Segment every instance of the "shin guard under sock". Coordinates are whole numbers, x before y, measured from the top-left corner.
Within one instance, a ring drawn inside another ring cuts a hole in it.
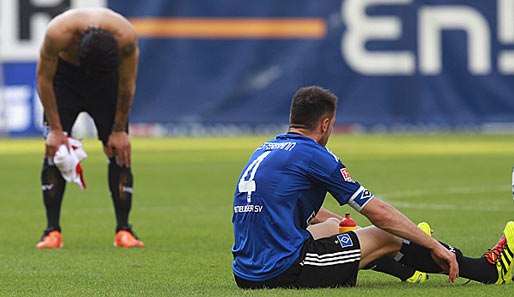
[[[120,167],[117,163],[115,158],[109,158],[108,177],[109,186],[115,210],[117,225],[117,230],[121,230],[129,228],[128,221],[129,214],[131,207],[132,197],[133,177],[130,168],[124,167]]]
[[[46,209],[47,223],[47,230],[60,230],[59,222],[61,205],[66,183],[59,170],[50,158],[45,158],[43,164],[41,176],[43,200]]]
[[[456,255],[457,261],[459,265],[459,276],[487,284],[494,283],[498,279],[497,271],[494,265],[490,264],[485,258],[469,258],[464,256],[460,250],[447,244],[441,243],[441,244]],[[443,273],[442,269],[432,258],[430,250],[422,246],[406,241],[405,240],[399,254],[395,259],[399,260],[399,262],[418,270],[429,273]]]
[[[380,272],[388,274],[396,277],[403,281],[405,281],[409,278],[413,276],[415,272],[415,269],[411,268],[393,260],[392,258],[385,256],[371,262],[362,269],[369,269]]]

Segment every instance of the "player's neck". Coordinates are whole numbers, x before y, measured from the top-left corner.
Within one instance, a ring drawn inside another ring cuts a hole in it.
[[[307,137],[312,138],[314,141],[319,142],[319,141],[322,136],[320,133],[316,133],[316,132],[309,129],[301,128],[290,127],[288,131],[288,133],[292,133],[301,135]]]

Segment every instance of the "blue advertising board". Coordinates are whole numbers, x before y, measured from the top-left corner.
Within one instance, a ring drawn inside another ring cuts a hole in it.
[[[5,74],[3,78],[2,97],[3,100],[5,121],[8,123],[7,127],[9,135],[14,136],[19,136],[40,134],[42,129],[43,117],[43,110],[36,91],[35,68],[36,62],[14,62],[2,64],[3,70]]]
[[[367,0],[309,1],[288,0],[226,1],[155,1],[150,5],[137,1],[109,1],[109,6],[131,19],[142,32],[140,39],[141,58],[137,92],[132,119],[139,122],[176,122],[193,121],[203,123],[286,123],[290,98],[300,86],[319,85],[331,90],[340,97],[337,119],[338,123],[373,125],[419,124],[457,125],[496,122],[514,122],[514,9],[514,0],[485,1],[443,0]],[[239,19],[287,19],[298,18],[321,21],[325,30],[321,36],[275,37],[228,36],[222,37],[198,36],[192,33],[177,34],[173,29],[174,23],[162,22],[158,30],[144,32],[144,23],[153,20],[186,20],[190,18],[233,21]]]
[[[399,125],[433,125],[446,127],[514,122],[514,0],[338,0],[322,1],[296,0],[271,0],[251,1],[227,0],[165,1],[109,0],[105,5],[127,17],[133,24],[139,36],[140,58],[136,92],[131,117],[131,123],[141,123],[250,126],[287,124],[290,99],[298,88],[310,85],[320,85],[334,92],[340,99],[337,116],[337,123],[367,127],[393,127]]]

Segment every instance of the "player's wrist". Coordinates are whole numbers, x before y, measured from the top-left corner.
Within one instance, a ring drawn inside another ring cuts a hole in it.
[[[57,133],[62,134],[63,132],[63,130],[61,126],[53,126],[55,127],[50,126],[50,132],[53,133]]]
[[[114,133],[121,133],[126,132],[125,129],[125,125],[120,123],[115,123],[112,128],[111,132]]]
[[[443,246],[438,242],[440,241],[438,241],[433,238],[432,238],[429,244],[430,245],[426,247],[430,249],[431,250],[435,250],[442,247],[444,248],[444,246]]]

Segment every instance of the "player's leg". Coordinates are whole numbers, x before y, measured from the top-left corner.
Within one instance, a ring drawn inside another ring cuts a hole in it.
[[[47,230],[60,230],[60,210],[66,183],[59,170],[53,162],[51,158],[44,158],[41,177],[43,200],[45,206],[47,219]]]
[[[41,239],[36,246],[38,248],[57,248],[62,246],[62,240],[60,224],[59,222],[61,205],[66,183],[57,167],[55,166],[50,158],[45,158],[43,162],[43,167],[41,175],[43,201],[45,206],[47,221],[47,226],[44,231]]]
[[[375,227],[369,227],[356,230],[360,243],[362,256],[361,261],[361,268],[366,266],[367,264],[383,255],[390,255],[394,256],[396,260],[405,265],[424,272],[433,273],[444,273],[440,266],[433,260],[430,250],[426,248],[411,242],[403,240],[382,230]],[[459,264],[459,272],[460,276],[488,284],[497,282],[499,276],[497,270],[494,265],[488,262],[485,257],[479,258],[471,258],[465,257],[459,249],[446,244],[442,243],[447,249],[456,254],[457,260]],[[505,235],[512,233],[511,237],[514,242],[514,223],[512,223],[512,231],[508,232],[508,228],[506,226]],[[512,263],[510,263],[510,278],[512,278]],[[509,269],[507,267],[505,275],[509,276]]]
[[[365,267],[361,268],[365,270],[370,269],[379,272],[385,273],[396,277],[403,281],[414,283],[422,283],[428,279],[428,273],[418,271],[412,268],[395,261],[391,258],[387,256],[384,256],[369,263]],[[432,231],[428,223],[424,222],[418,224],[419,228],[432,237]]]
[[[132,203],[133,176],[130,167],[120,166],[115,158],[110,158],[108,168],[108,178],[109,186],[114,206],[117,224],[115,240],[114,245],[120,247],[144,247],[143,242],[138,240],[137,236],[133,232],[129,223],[129,215]]]
[[[482,257],[478,258],[473,258],[465,257],[459,249],[446,244],[442,243],[448,249],[456,254],[459,265],[459,272],[460,276],[473,280],[487,284],[506,284],[512,282],[514,263],[514,222],[511,221],[506,224],[502,235],[498,243]],[[404,256],[399,260],[409,266],[409,261],[413,265],[424,265],[424,263],[418,263],[419,259],[411,256],[412,252],[406,255],[410,250],[420,249],[416,252],[426,258],[431,255],[425,249],[411,243],[407,243],[402,246],[401,252]]]
[[[511,283],[513,280],[514,258],[514,222],[509,221],[504,229],[504,232],[499,241],[495,246],[486,253],[485,253],[484,257],[488,262],[496,267],[498,278],[495,283],[498,284]]]
[[[427,273],[420,272],[412,268],[395,261],[391,257],[383,256],[373,261],[372,261],[362,268],[364,270],[371,270],[383,273],[399,278],[401,281],[415,283],[421,283],[425,281],[428,277]]]
[[[93,98],[88,104],[88,112],[92,117],[98,132],[98,138],[103,142],[104,150],[108,158],[108,183],[114,207],[117,225],[116,226],[115,246],[128,247],[144,247],[143,242],[139,241],[132,230],[129,221],[129,216],[132,204],[133,182],[133,175],[130,167],[120,166],[115,157],[109,157],[107,154],[106,146],[113,127],[116,110],[118,77],[115,73],[111,76],[105,77],[99,82],[93,82],[90,91],[90,97]],[[128,124],[125,131],[128,133]]]
[[[108,158],[108,183],[112,198],[115,211],[117,226],[117,231],[127,229],[129,228],[129,215],[132,204],[133,180],[132,172],[130,167],[119,166],[116,156],[112,158]],[[104,146],[104,151],[108,150]]]
[[[301,263],[303,267],[296,283],[295,286],[300,287],[321,287],[344,286],[353,286],[356,282],[358,269],[371,265],[378,265],[380,271],[386,271],[394,273],[399,277],[403,277],[406,279],[413,275],[415,270],[411,268],[403,266],[390,258],[385,257],[384,254],[389,253],[394,253],[394,248],[399,249],[402,240],[398,240],[396,248],[393,244],[396,238],[380,232],[374,232],[374,229],[366,228],[362,228],[356,231],[349,232],[342,234],[337,234],[339,230],[339,225],[336,218],[337,224],[328,220],[322,223],[309,226],[308,230],[316,240],[308,240],[305,244],[305,255]],[[364,245],[357,237],[358,232],[372,236],[376,239],[368,244],[365,236]],[[373,258],[370,264],[369,256],[373,257],[372,249],[377,255]],[[326,235],[332,231],[336,233],[329,237],[320,235]],[[371,246],[370,244],[375,242],[379,244]],[[382,240],[378,239],[377,236],[381,236]],[[386,244],[386,240],[392,241]],[[384,246],[388,250],[383,250]],[[372,235],[373,232],[378,234]],[[359,262],[362,263],[359,267]]]
[[[392,257],[395,256],[402,246],[402,239],[389,233],[374,226],[369,226],[354,231],[358,237],[361,249],[360,270],[373,261],[383,256],[388,256]]]
[[[355,286],[359,268],[364,266],[374,260],[381,258],[387,254],[393,255],[400,249],[402,240],[374,227],[367,227],[341,234],[334,235],[330,237],[321,238],[317,240],[309,239],[305,242],[302,256],[298,264],[301,268],[297,279],[292,286],[296,287],[305,288],[346,286]]]
[[[371,269],[375,271],[385,273],[396,277],[403,281],[418,282],[424,282],[427,278],[426,273],[421,273],[410,267],[404,265],[395,261],[390,257],[384,256],[369,263],[361,269]],[[310,225],[307,229],[315,240],[335,235],[339,233],[339,220],[336,218],[330,218],[325,221],[317,224]]]
[[[47,225],[40,242],[37,245],[38,248],[54,248],[62,246],[62,242],[60,222],[60,211],[66,183],[57,167],[55,165],[52,158],[44,158],[41,178],[43,201],[46,209]],[[61,124],[63,131],[71,135],[71,130],[78,115],[81,110],[80,98],[77,92],[73,87],[78,85],[79,81],[76,81],[76,69],[71,65],[67,64],[60,60],[58,66],[53,82],[54,90]],[[49,123],[47,122],[45,117],[44,122],[45,130],[48,130]]]
[[[307,227],[307,230],[315,240],[322,238],[329,237],[331,236],[339,233],[339,221],[338,219],[333,217],[328,219],[323,222],[311,225]]]
[[[66,183],[59,170],[53,161],[53,158],[48,158],[43,159],[43,166],[41,176],[43,199],[46,210],[47,220],[47,230],[56,230],[61,231],[59,222],[61,205],[65,189]],[[61,123],[63,130],[69,134],[71,134],[71,128],[79,112],[63,108],[63,112],[60,115]]]

